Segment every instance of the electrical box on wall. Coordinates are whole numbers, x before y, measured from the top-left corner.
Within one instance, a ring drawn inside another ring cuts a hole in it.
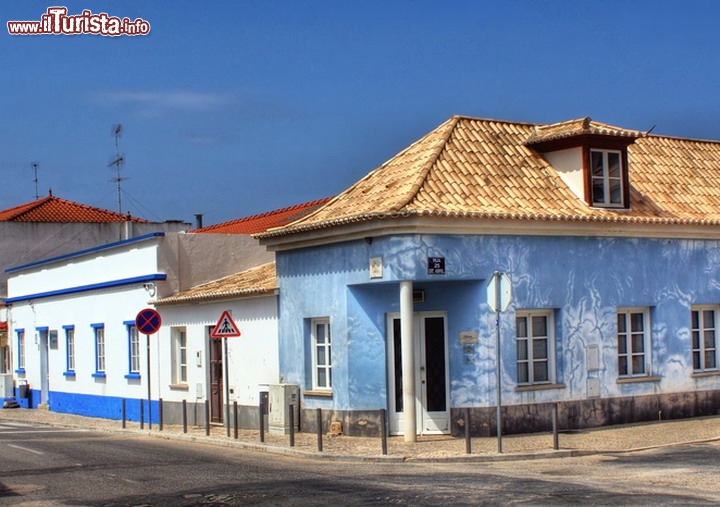
[[[6,374],[0,374],[0,401],[4,399],[13,397],[13,387],[14,389],[13,380],[13,376],[10,372]]]
[[[297,430],[300,418],[299,393],[299,386],[292,384],[270,384],[268,396],[269,402],[268,427],[270,434],[278,434],[280,435],[289,434],[291,422],[290,419],[290,408],[291,404],[293,408],[293,419],[292,423]]]

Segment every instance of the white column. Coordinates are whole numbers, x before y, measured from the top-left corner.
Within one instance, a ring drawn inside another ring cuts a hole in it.
[[[415,442],[417,438],[415,379],[413,324],[413,281],[401,281],[400,286],[400,305],[402,361],[403,395],[403,426],[405,442]]]

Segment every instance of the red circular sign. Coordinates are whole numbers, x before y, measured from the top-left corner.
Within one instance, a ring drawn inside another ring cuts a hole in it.
[[[148,335],[156,333],[160,328],[162,321],[159,313],[155,309],[147,308],[140,311],[137,315],[135,321],[136,328],[142,333]]]

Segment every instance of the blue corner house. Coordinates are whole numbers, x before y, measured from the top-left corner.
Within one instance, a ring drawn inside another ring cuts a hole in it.
[[[462,434],[468,409],[472,435],[496,435],[497,407],[501,401],[502,433],[549,431],[553,409],[557,407],[561,429],[715,414],[720,412],[720,375],[718,351],[720,308],[720,143],[666,137],[610,126],[586,118],[548,125],[453,117],[312,213],[291,224],[257,235],[275,253],[280,299],[279,340],[281,382],[300,386],[303,426],[317,425],[316,408],[323,408],[323,425],[338,421],[347,435],[376,434],[384,416],[389,431],[412,439],[421,434]],[[499,302],[490,282],[498,272],[503,274]]]

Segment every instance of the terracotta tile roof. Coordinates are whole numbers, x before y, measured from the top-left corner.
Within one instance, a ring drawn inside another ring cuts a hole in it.
[[[275,263],[273,262],[194,287],[190,289],[156,301],[154,305],[165,305],[204,302],[223,299],[269,294],[277,290]]]
[[[148,222],[145,220],[133,217],[59,198],[50,194],[49,196],[4,210],[0,211],[0,221],[23,222],[124,222],[128,220],[135,222]]]
[[[294,223],[256,235],[265,238],[351,223],[391,217],[416,216],[440,216],[480,220],[489,219],[620,222],[678,224],[720,224],[720,142],[693,140],[643,134],[583,119],[548,126],[454,116],[357,182],[319,209]],[[543,139],[589,133],[637,138],[628,148],[631,209],[591,208],[571,191],[542,155],[526,143],[530,138]]]
[[[330,197],[314,201],[288,207],[231,221],[195,229],[188,232],[195,233],[234,234],[253,234],[263,232],[270,228],[279,227],[297,220],[310,213],[329,201]]]

